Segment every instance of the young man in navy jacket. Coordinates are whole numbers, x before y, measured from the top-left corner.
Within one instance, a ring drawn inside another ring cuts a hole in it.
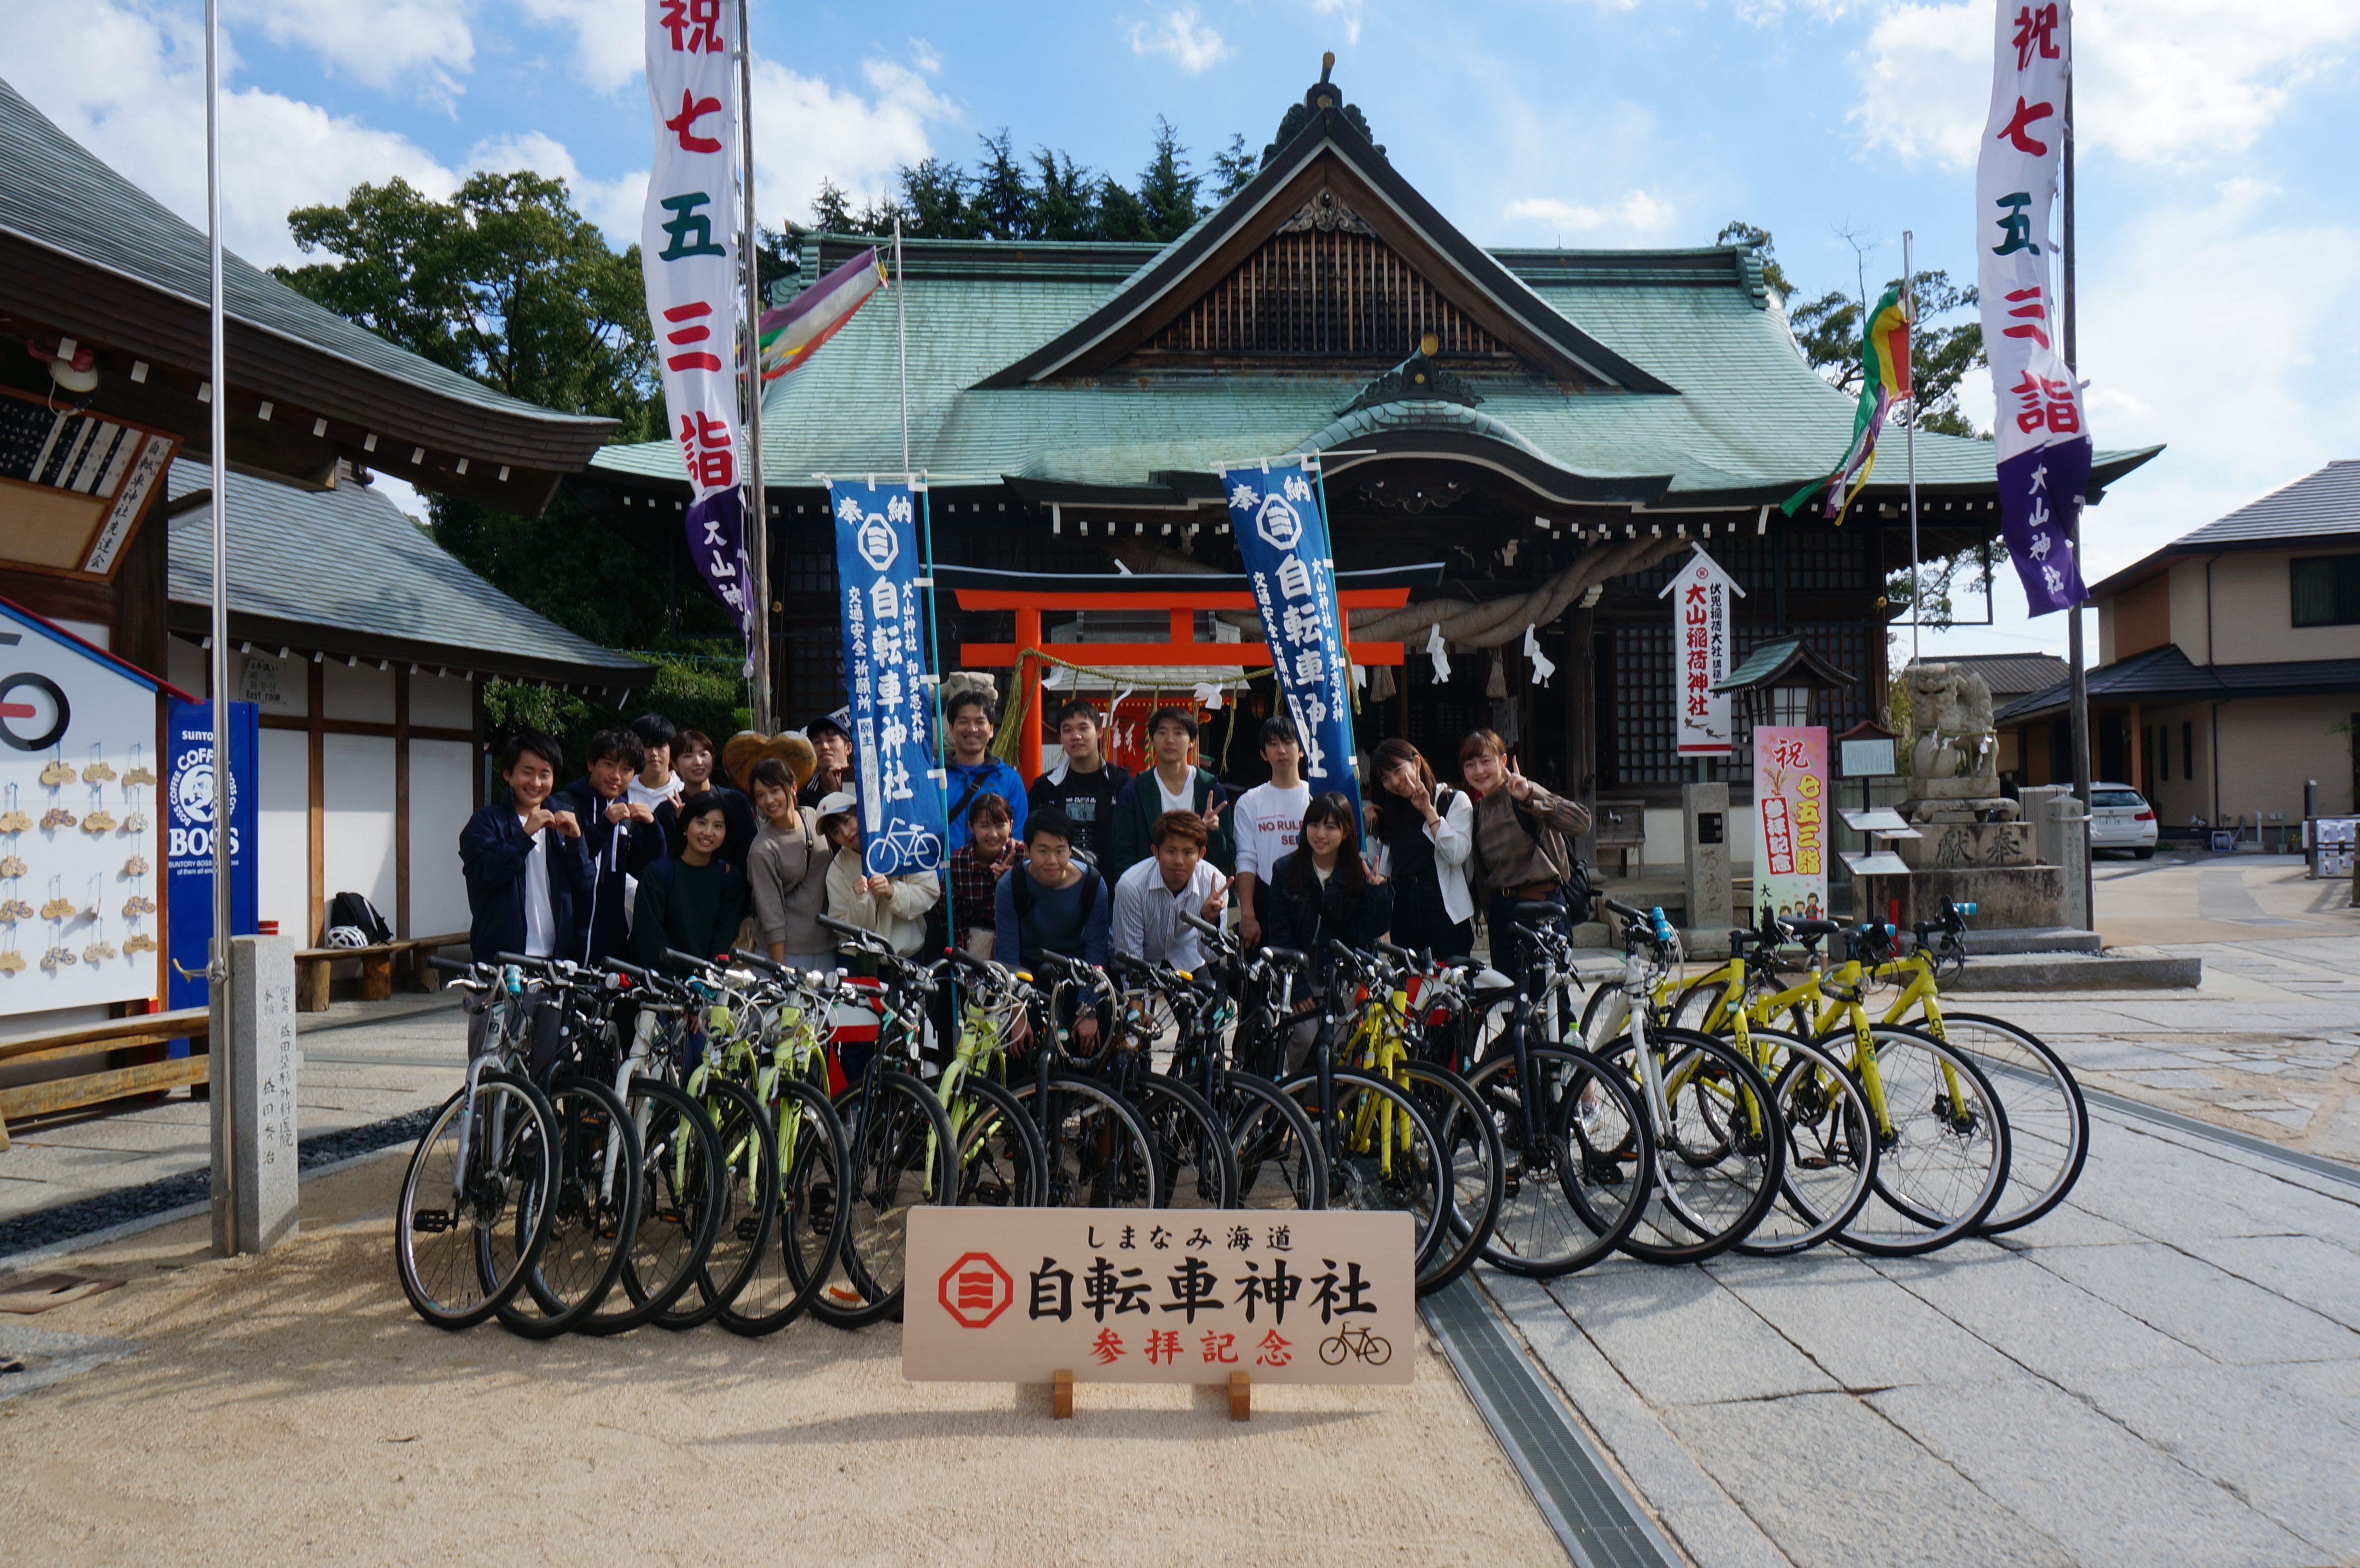
[[[474,814],[460,834],[459,847],[471,909],[471,954],[485,963],[507,953],[539,958],[571,953],[577,911],[589,898],[593,875],[581,821],[575,811],[552,803],[552,788],[563,758],[558,744],[546,735],[525,732],[508,740],[499,758],[508,796]],[[555,1050],[554,1013],[534,1020],[535,1064]],[[470,1013],[470,1054],[482,1049],[487,1013]]]
[[[599,731],[590,741],[585,775],[552,797],[553,808],[570,811],[579,820],[592,875],[586,896],[577,903],[573,925],[561,953],[575,962],[596,966],[610,955],[628,956],[630,945],[625,905],[626,877],[637,877],[665,853],[664,833],[651,808],[627,799],[627,788],[645,762],[639,739],[628,728]]]

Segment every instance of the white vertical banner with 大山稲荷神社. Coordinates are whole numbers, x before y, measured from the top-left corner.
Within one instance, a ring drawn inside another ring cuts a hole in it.
[[[1218,471],[1240,553],[1268,643],[1282,705],[1295,724],[1303,750],[1302,776],[1315,796],[1332,791],[1346,796],[1359,822],[1360,797],[1353,766],[1349,664],[1335,583],[1331,543],[1310,458],[1295,458]]]
[[[1828,730],[1823,726],[1755,726],[1753,731],[1753,776],[1755,801],[1754,893],[1754,908],[1782,917],[1825,918],[1828,905]]]
[[[1729,757],[1732,750],[1730,693],[1715,689],[1730,669],[1732,595],[1743,596],[1744,592],[1699,544],[1658,593],[1674,601],[1675,697],[1677,754],[1682,757]]]
[[[2091,469],[2092,450],[2075,371],[2065,361],[2054,277],[2050,214],[2058,195],[2069,104],[2071,0],[2028,4],[2002,0],[1997,8],[1994,89],[1976,174],[1976,233],[1983,339],[1995,394],[1994,430],[2004,537],[2035,615],[2075,606],[2088,598],[2072,544]]]
[[[642,227],[642,258],[646,294],[670,430],[681,449],[693,495],[683,524],[690,553],[708,588],[738,616],[750,670],[755,615],[740,480],[745,455],[738,410],[739,283],[737,236],[735,6],[727,0],[645,0],[646,72],[655,131],[655,152]]]

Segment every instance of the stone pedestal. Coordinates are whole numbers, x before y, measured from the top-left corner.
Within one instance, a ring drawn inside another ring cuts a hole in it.
[[[2031,866],[2037,859],[2033,827],[2024,822],[1935,822],[1922,825],[1919,838],[1895,841],[1893,848],[1913,870],[1988,868]]]
[[[299,1210],[297,1143],[294,937],[235,937],[230,943],[228,984],[213,990],[227,993],[231,1021],[224,1030],[218,1005],[210,1040],[213,1116],[213,1225],[215,1252],[224,1255],[263,1252],[295,1235]]]
[[[1686,873],[1685,927],[1702,935],[1724,934],[1732,922],[1732,873],[1729,842],[1729,790],[1726,782],[1683,784],[1684,855]]]
[[[1903,904],[1899,923],[1906,929],[1918,920],[1936,919],[1944,900],[1977,905],[1970,925],[1978,928],[2048,928],[2076,923],[2070,918],[2060,920],[2059,911],[2066,907],[2067,882],[2060,866],[2033,865],[1999,867],[1920,870],[1907,877],[1887,879]]]
[[[2052,853],[2043,855],[2060,869],[2064,883],[2060,924],[2080,929],[2093,929],[2088,900],[2088,865],[2090,854],[2087,811],[2070,792],[2047,803],[2045,815],[2054,833],[2049,845]]]

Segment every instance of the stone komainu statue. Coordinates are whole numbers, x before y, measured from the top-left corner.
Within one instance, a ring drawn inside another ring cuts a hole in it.
[[[1911,714],[1912,736],[1907,764],[1909,781],[1908,814],[1913,821],[1956,820],[2014,821],[2019,809],[2002,796],[1995,771],[1998,752],[1992,698],[1985,681],[1967,666],[1953,664],[1919,664],[1903,672]]]

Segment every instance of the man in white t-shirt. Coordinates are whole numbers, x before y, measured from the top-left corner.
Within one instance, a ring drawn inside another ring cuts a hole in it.
[[[1198,932],[1179,918],[1183,911],[1218,926],[1225,908],[1228,882],[1205,856],[1209,836],[1203,818],[1192,811],[1174,811],[1160,814],[1150,830],[1153,853],[1124,872],[1114,890],[1109,949],[1190,972],[1203,964]]]
[[[630,803],[649,807],[669,833],[671,823],[664,806],[676,806],[685,789],[683,782],[672,768],[672,754],[678,733],[676,726],[664,715],[650,713],[631,722],[630,727],[639,739],[644,752],[640,772],[628,783],[626,798]]]
[[[1283,715],[1267,718],[1261,729],[1261,754],[1272,770],[1271,781],[1242,792],[1230,817],[1236,842],[1235,880],[1239,898],[1240,938],[1248,948],[1259,946],[1263,937],[1258,893],[1269,881],[1279,860],[1295,850],[1311,790],[1301,776],[1302,747],[1292,720]]]

